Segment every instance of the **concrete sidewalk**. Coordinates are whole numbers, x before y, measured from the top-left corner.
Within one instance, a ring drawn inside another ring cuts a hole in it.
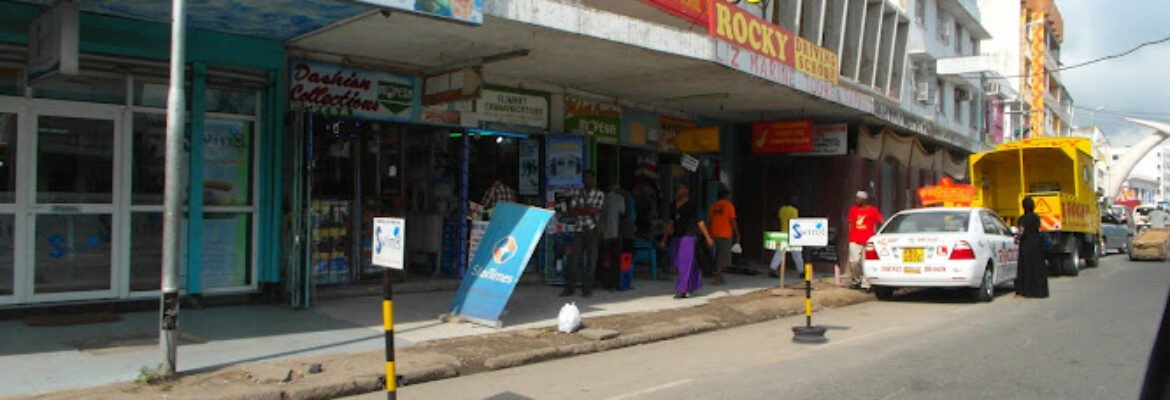
[[[381,349],[382,343],[380,300],[377,296],[323,300],[315,310],[299,311],[280,306],[235,306],[183,311],[179,326],[187,340],[179,349],[179,366],[182,371],[217,368],[241,363]],[[48,328],[27,326],[22,320],[0,321],[0,369],[9,372],[0,376],[0,396],[38,393],[135,380],[141,367],[157,365],[159,358],[157,343],[157,314],[153,312],[123,313],[119,322]],[[705,285],[694,299],[672,300],[673,281],[637,281],[635,290],[613,293],[597,290],[592,299],[556,297],[561,287],[532,285],[518,286],[504,317],[505,330],[554,325],[559,308],[567,301],[574,301],[587,317],[705,305],[711,299],[741,294],[776,285],[778,280],[761,276],[728,275],[728,285],[717,287]],[[406,294],[395,297],[396,343],[399,348],[430,340],[494,333],[501,330],[470,324],[441,324],[436,317],[448,310],[454,293],[449,291]]]

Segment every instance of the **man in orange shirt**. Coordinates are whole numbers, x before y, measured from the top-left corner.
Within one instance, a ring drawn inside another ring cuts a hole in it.
[[[724,268],[730,266],[732,262],[732,246],[740,242],[740,233],[738,227],[735,207],[730,200],[730,191],[726,189],[720,189],[717,201],[711,205],[708,213],[710,220],[710,233],[715,243],[716,257],[716,268],[713,285],[720,285],[725,284],[722,275]]]

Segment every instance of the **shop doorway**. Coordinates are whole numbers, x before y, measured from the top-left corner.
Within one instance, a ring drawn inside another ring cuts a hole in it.
[[[125,203],[128,183],[123,174],[126,140],[123,130],[123,113],[119,107],[51,101],[32,101],[21,99],[0,99],[0,304],[109,298],[126,293],[126,276],[117,267],[125,254],[123,235],[125,224],[118,211]]]
[[[369,260],[370,226],[373,216],[403,216],[402,125],[372,122],[344,118],[338,119],[319,118],[310,123],[310,157],[312,161],[309,184],[311,237],[310,264],[315,284],[321,285],[343,284],[381,273],[381,269],[372,265]]]
[[[56,300],[112,297],[115,293],[115,250],[121,247],[118,238],[122,224],[115,224],[114,214],[117,194],[115,189],[124,185],[115,169],[115,160],[122,158],[118,144],[121,128],[120,114],[69,110],[45,110],[32,113],[35,135],[31,135],[33,151],[27,153],[34,159],[23,166],[35,166],[36,174],[31,174],[33,191],[25,234],[34,241],[23,250],[32,251],[26,265],[32,265],[34,299]]]
[[[412,275],[435,276],[442,272],[452,275],[454,270],[446,243],[458,243],[453,239],[463,215],[460,206],[460,166],[463,140],[449,128],[305,115],[305,159],[308,163],[304,183],[307,196],[304,218],[307,237],[304,263],[293,259],[294,268],[307,268],[306,273],[294,272],[297,291],[323,286],[335,286],[380,279],[382,268],[371,265],[372,219],[381,215],[407,218],[407,263],[405,273]],[[393,278],[398,280],[409,279],[395,271]]]

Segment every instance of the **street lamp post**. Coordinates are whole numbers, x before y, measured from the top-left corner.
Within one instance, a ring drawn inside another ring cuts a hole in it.
[[[185,97],[184,91],[185,69],[185,0],[172,0],[170,76],[167,111],[166,134],[164,204],[164,218],[160,315],[160,345],[163,361],[159,373],[168,378],[175,376],[177,361],[177,331],[179,307],[179,292],[177,275],[179,250],[178,230],[182,184],[181,161],[183,153]]]

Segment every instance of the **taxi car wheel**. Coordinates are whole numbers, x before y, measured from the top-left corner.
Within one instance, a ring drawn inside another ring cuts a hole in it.
[[[873,290],[877,299],[881,301],[888,301],[893,299],[895,288],[891,287],[883,286],[872,286]]]
[[[989,263],[984,272],[980,286],[976,291],[976,300],[980,302],[989,302],[993,300],[995,291],[994,284],[994,271],[993,266]]]

